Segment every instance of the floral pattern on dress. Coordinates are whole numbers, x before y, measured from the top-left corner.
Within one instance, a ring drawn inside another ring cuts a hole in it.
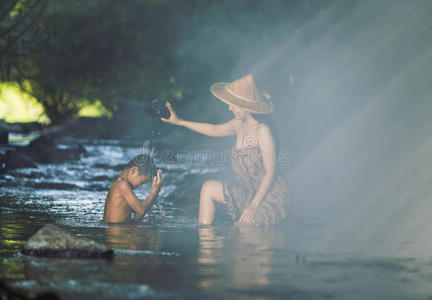
[[[235,176],[235,180],[230,182],[226,181],[222,181],[224,197],[227,205],[228,213],[234,221],[238,220],[243,212],[249,205],[252,201],[260,185],[265,173],[262,155],[259,146],[253,146],[240,149],[233,147],[230,153],[231,163]],[[253,221],[254,225],[274,225],[278,223],[287,216],[292,204],[292,199],[290,191],[284,177],[276,170],[273,182],[260,205]]]

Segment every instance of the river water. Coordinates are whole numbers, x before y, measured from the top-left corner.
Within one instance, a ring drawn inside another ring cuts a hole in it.
[[[33,295],[43,291],[54,291],[64,299],[318,299],[432,299],[432,262],[428,255],[412,251],[409,239],[383,243],[377,242],[361,250],[351,249],[342,241],[329,238],[338,228],[319,219],[294,215],[283,225],[275,228],[236,227],[226,220],[222,209],[218,207],[218,221],[212,226],[197,226],[199,188],[204,180],[220,175],[223,170],[214,166],[189,166],[175,160],[163,161],[157,155],[156,163],[165,173],[165,182],[157,202],[144,220],[120,225],[110,225],[102,222],[105,196],[113,179],[117,177],[125,163],[145,150],[142,145],[111,140],[69,140],[69,143],[81,143],[86,151],[79,160],[61,164],[39,165],[35,168],[13,170],[0,176],[0,277],[15,286],[29,289]],[[115,257],[112,261],[100,260],[75,260],[27,257],[19,253],[27,239],[41,227],[49,223],[56,224],[73,233],[106,244],[114,249]],[[136,190],[139,199],[145,197],[150,184]],[[67,143],[58,147],[68,147]]]

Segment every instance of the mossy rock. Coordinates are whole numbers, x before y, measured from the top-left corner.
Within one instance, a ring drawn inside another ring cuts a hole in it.
[[[114,255],[113,249],[89,239],[76,236],[55,225],[46,225],[33,235],[33,236],[29,238],[22,251],[23,255],[29,255],[43,257],[74,258],[99,258],[112,259]]]

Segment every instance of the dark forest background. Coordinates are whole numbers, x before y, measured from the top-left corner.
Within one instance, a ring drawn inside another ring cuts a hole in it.
[[[256,54],[272,53],[275,40],[281,40],[292,31],[313,18],[324,8],[337,5],[348,9],[354,2],[321,0],[285,1],[281,0],[269,1],[243,0],[233,1],[187,0],[183,1],[169,0],[133,0],[121,1],[95,0],[89,1],[1,0],[0,8],[0,81],[19,82],[22,89],[33,95],[43,106],[52,125],[63,123],[75,115],[84,101],[100,100],[106,108],[114,112],[127,100],[134,100],[148,102],[156,98],[170,100],[180,107],[188,106],[185,114],[196,115],[194,102],[207,100],[209,85],[216,81],[231,81],[252,71],[252,66],[259,58]],[[252,64],[236,68],[239,61],[251,52],[257,57],[249,59]],[[270,74],[255,74],[264,77]]]

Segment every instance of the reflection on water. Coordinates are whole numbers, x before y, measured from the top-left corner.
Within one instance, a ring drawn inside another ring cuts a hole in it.
[[[10,279],[15,280],[21,280],[26,279],[24,263],[21,261],[16,259],[10,258],[6,259],[3,259],[0,264],[1,273],[1,277]]]
[[[24,265],[23,261],[13,257],[15,253],[20,252],[25,243],[24,236],[25,236],[25,232],[29,230],[31,226],[28,221],[17,218],[10,214],[6,214],[0,213],[0,258],[5,258],[0,261],[0,278],[7,278],[15,280],[21,280],[26,278]]]
[[[20,224],[15,220],[6,214],[4,217],[2,215],[2,225],[0,228],[0,242],[2,245],[0,252],[3,255],[7,254],[7,251],[11,251],[14,252],[21,249],[23,245],[23,241],[21,240],[21,236],[23,233],[25,228],[25,224]]]
[[[269,276],[272,270],[273,263],[272,260],[273,256],[272,249],[279,248],[282,244],[279,239],[272,235],[273,230],[269,228],[264,228],[243,227],[238,228],[239,242],[237,246],[233,251],[235,256],[234,260],[240,264],[239,267],[234,270],[233,279],[238,285],[250,284],[265,285],[270,283]],[[248,272],[246,265],[253,269]]]
[[[199,250],[198,263],[205,265],[213,265],[217,263],[223,259],[222,253],[222,249],[224,246],[224,237],[222,234],[216,235],[214,227],[202,227],[198,229],[199,237]]]
[[[157,234],[153,228],[134,225],[112,225],[105,228],[106,243],[109,247],[123,249],[136,250],[143,249],[147,249],[156,252],[160,250],[159,240]]]
[[[273,264],[272,259],[272,249],[282,245],[283,241],[271,235],[272,229],[267,229],[252,227],[233,227],[227,228],[203,227],[198,230],[200,240],[198,262],[204,266],[201,270],[202,280],[200,285],[204,288],[212,288],[215,282],[221,278],[211,277],[207,278],[208,273],[214,276],[219,265],[231,268],[230,273],[222,275],[222,280],[228,280],[238,286],[259,285],[265,285],[269,283],[269,274],[271,273]],[[221,271],[219,275],[223,274],[222,269]]]
[[[205,290],[214,288],[217,284],[217,281],[224,277],[224,275],[218,267],[220,263],[224,258],[223,252],[225,237],[223,234],[215,232],[214,227],[202,227],[198,229],[199,237],[199,251],[197,260],[199,265],[201,265],[198,271],[199,279],[199,287]]]
[[[432,269],[431,259],[412,250],[410,240],[371,244],[360,251],[355,251],[343,240],[331,239],[337,229],[318,222],[310,222],[301,218],[294,219],[282,227],[273,228],[237,227],[218,222],[213,226],[197,226],[196,219],[200,186],[214,171],[206,170],[190,172],[182,166],[171,165],[167,168],[164,185],[156,207],[151,210],[147,222],[136,221],[128,224],[111,225],[102,222],[104,200],[109,187],[122,165],[141,149],[134,145],[121,147],[112,142],[106,143],[100,142],[85,146],[91,150],[78,161],[56,165],[41,165],[34,169],[20,169],[0,176],[0,277],[18,286],[30,289],[32,294],[52,289],[66,299],[140,299],[144,298],[175,299],[324,299],[425,299],[432,295],[430,284]],[[112,261],[98,260],[75,260],[25,257],[19,253],[26,240],[40,228],[48,223],[54,223],[77,235],[90,238],[114,248],[115,256]],[[145,198],[149,185],[136,191],[138,197]],[[394,246],[404,244],[403,252]],[[162,222],[152,222],[162,216]]]

